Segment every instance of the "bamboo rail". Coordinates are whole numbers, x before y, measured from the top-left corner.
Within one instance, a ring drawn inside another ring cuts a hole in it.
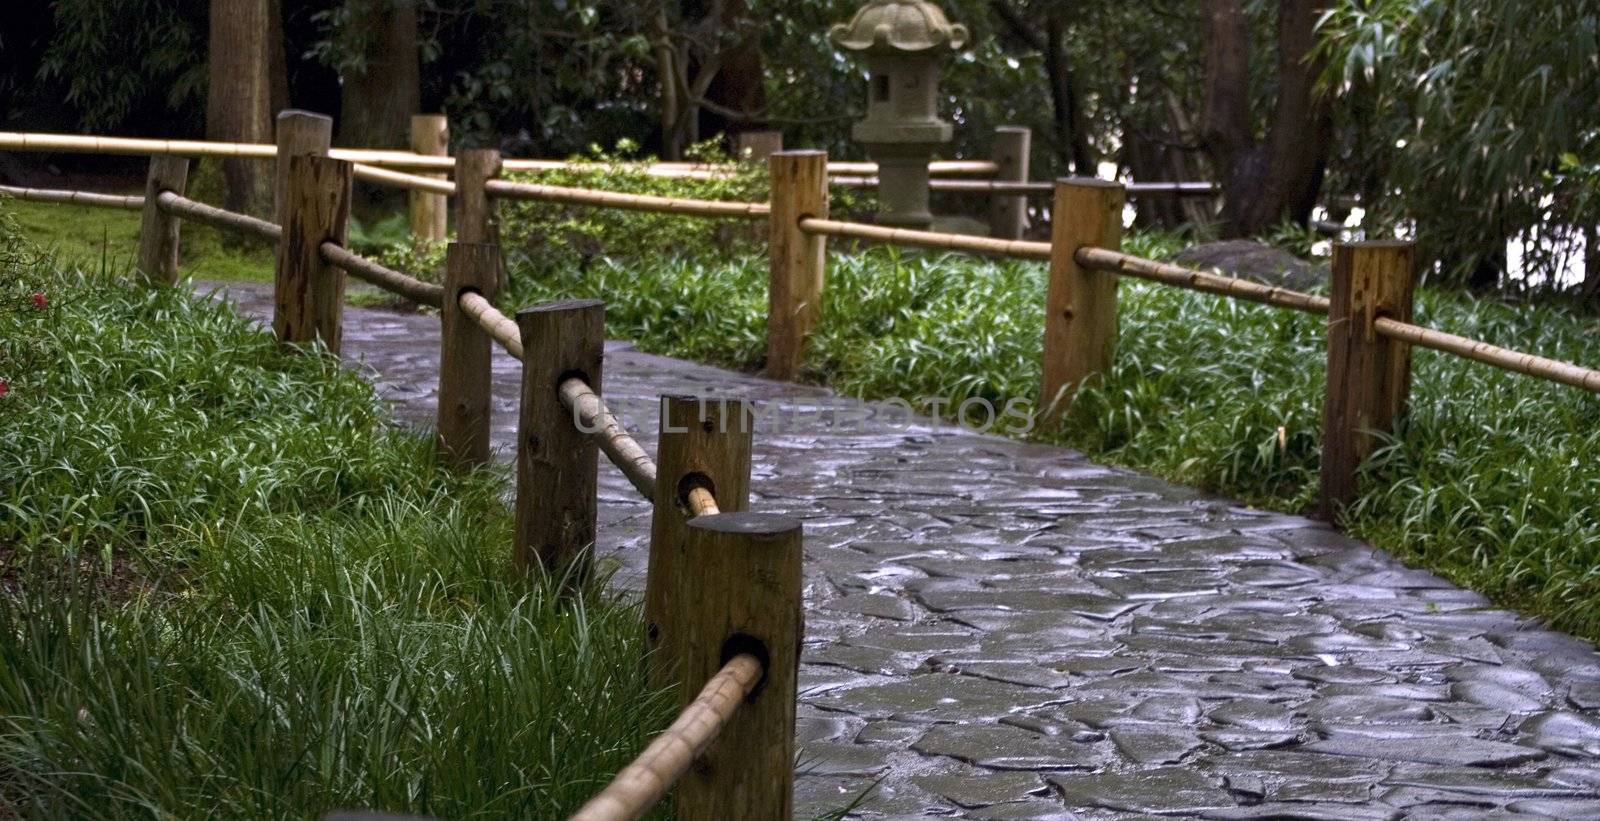
[[[811,218],[800,220],[800,228],[807,233],[830,236],[849,237],[916,246],[997,254],[1035,260],[1049,260],[1051,243],[1000,239],[971,235],[953,234],[886,227],[859,223]]]
[[[522,344],[519,330],[515,322],[496,309],[482,294],[472,291],[467,291],[460,294],[458,301],[463,312],[476,321],[489,336],[503,346],[515,359],[522,360],[525,354]]]
[[[271,222],[246,215],[236,213],[185,198],[170,191],[164,191],[156,197],[158,206],[169,213],[218,228],[246,234],[268,242],[277,242],[283,233],[281,227]]]
[[[932,179],[928,183],[930,191],[1005,196],[1050,195],[1054,189],[1054,183],[1047,181],[1025,182],[980,180]],[[1214,196],[1220,192],[1220,185],[1208,182],[1135,182],[1124,185],[1125,192],[1132,195]],[[855,188],[873,188],[879,186],[879,178],[874,176],[837,176],[830,179],[830,185]]]
[[[456,185],[448,180],[406,173],[368,164],[356,163],[353,169],[354,176],[364,181],[401,189],[453,196],[456,192]]]
[[[740,654],[733,657],[703,687],[696,698],[661,735],[657,736],[637,758],[617,774],[609,785],[571,816],[570,821],[619,821],[639,818],[658,803],[730,721],[761,678],[763,671],[762,663],[752,654]]]
[[[278,154],[274,144],[138,138],[23,132],[0,132],[0,150],[9,150],[139,156],[172,155],[194,157],[215,157],[272,159]],[[328,152],[330,157],[375,166],[416,171],[451,171],[455,165],[455,158],[396,150],[333,148]],[[694,163],[661,162],[636,165],[651,176],[713,179],[736,172],[714,165]],[[604,164],[575,161],[528,159],[509,159],[504,162],[505,170],[537,172],[595,169],[604,169]],[[930,161],[929,172],[935,175],[979,175],[996,173],[998,166],[989,160]],[[878,165],[873,162],[835,162],[829,164],[829,173],[848,174],[876,174]]]
[[[1379,316],[1374,322],[1374,328],[1378,334],[1391,339],[1450,354],[1510,371],[1594,392],[1600,393],[1600,371],[1505,348],[1436,330]]]
[[[0,196],[6,196],[25,201],[48,203],[70,204],[131,210],[141,210],[144,206],[144,197],[136,195],[114,195],[72,190],[43,189],[17,186],[0,186]]]
[[[657,471],[655,462],[631,435],[623,428],[598,394],[581,377],[572,377],[563,381],[559,387],[562,404],[576,415],[574,422],[580,426],[580,430],[591,435],[611,462],[617,466],[646,501],[654,501],[654,488]]]
[[[1078,250],[1075,255],[1078,262],[1086,267],[1208,293],[1322,315],[1329,313],[1329,298],[1258,283],[1240,278],[1223,276],[1167,263],[1161,263],[1111,250],[1085,247]]]
[[[354,276],[380,288],[405,297],[416,303],[436,307],[442,304],[444,290],[441,286],[427,283],[369,260],[332,241],[320,245],[320,252],[326,261]]]
[[[566,379],[559,388],[563,406],[577,414],[576,421],[584,431],[588,431],[611,462],[617,466],[646,501],[655,501],[656,463],[638,442],[623,428],[600,396],[580,377]],[[687,492],[687,504],[693,516],[714,515],[720,512],[715,497],[708,488],[697,486]]]
[[[631,194],[585,189],[491,180],[484,186],[491,196],[512,199],[557,202],[663,213],[673,213],[693,216],[762,219],[770,214],[770,204],[718,201]]]

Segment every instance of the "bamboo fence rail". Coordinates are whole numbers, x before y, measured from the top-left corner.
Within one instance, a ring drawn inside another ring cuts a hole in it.
[[[1391,339],[1434,350],[1451,354],[1513,372],[1600,393],[1600,371],[1527,353],[1504,348],[1487,343],[1384,317],[1378,317],[1373,324],[1377,333]]]
[[[46,133],[0,132],[0,150],[139,156],[174,155],[178,156],[270,159],[278,156],[275,144],[213,141],[134,138]],[[333,148],[327,153],[331,157],[373,166],[419,171],[451,171],[455,165],[455,158],[396,150]],[[720,166],[700,163],[660,162],[625,164],[630,169],[637,168],[652,176],[711,179],[735,173]],[[603,170],[606,164],[581,161],[528,159],[506,159],[504,165],[505,170],[537,172]],[[929,173],[936,175],[971,175],[994,174],[999,167],[992,161],[957,160],[929,162]],[[835,162],[829,164],[829,172],[843,174],[876,174],[878,165],[873,162]]]
[[[659,802],[728,724],[763,675],[762,663],[751,654],[738,654],[731,659],[703,687],[696,698],[661,735],[657,736],[637,758],[617,774],[608,786],[571,816],[571,821],[628,821],[641,817]]]
[[[332,241],[320,245],[320,252],[325,260],[352,275],[380,288],[405,297],[416,303],[440,308],[443,298],[442,286],[427,283],[369,260]]]
[[[1051,243],[1000,239],[971,235],[941,233],[814,218],[804,218],[799,223],[801,230],[814,235],[838,236],[925,247],[996,254],[1036,260],[1049,260]]]
[[[1055,183],[1046,181],[1031,182],[987,180],[929,179],[929,191],[973,194],[991,196],[1000,195],[1023,196],[1052,194]],[[1142,183],[1134,182],[1124,185],[1127,194],[1134,195],[1214,196],[1220,192],[1220,187],[1210,182],[1156,182]],[[830,178],[830,185],[853,188],[876,188],[880,182],[876,176],[836,176]]]
[[[586,381],[577,376],[563,381],[559,387],[562,404],[575,415],[574,421],[582,431],[594,438],[602,451],[619,469],[646,501],[654,501],[657,470],[655,462],[633,437],[627,433],[601,398]]]
[[[357,179],[399,189],[447,195],[455,195],[457,186],[449,180],[406,173],[364,163],[356,163],[353,168],[353,174]]]
[[[277,242],[283,233],[281,227],[265,220],[233,212],[188,199],[170,191],[163,191],[157,198],[158,205],[163,211],[217,228],[246,234],[268,242]]]
[[[763,219],[771,213],[768,203],[751,203],[705,200],[644,195],[493,180],[484,186],[490,195],[498,198],[567,203],[632,210],[680,214],[694,216],[751,219]]]
[[[525,354],[520,336],[520,332],[515,322],[496,309],[489,300],[477,292],[467,291],[460,294],[458,301],[462,310],[479,324],[490,337],[500,344],[509,354],[521,361]]]
[[[0,186],[0,196],[12,197],[19,200],[46,203],[71,204],[127,210],[141,210],[144,205],[144,197],[136,195],[112,195],[82,191],[47,189],[13,186]]]
[[[1329,311],[1329,298],[1258,283],[1240,278],[1223,276],[1181,266],[1158,262],[1106,249],[1084,247],[1074,254],[1078,262],[1088,268],[1135,277],[1178,287],[1316,314],[1326,315]]]

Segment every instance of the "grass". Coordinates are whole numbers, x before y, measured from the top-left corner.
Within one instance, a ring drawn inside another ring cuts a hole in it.
[[[0,584],[0,814],[21,817],[310,817],[341,806],[456,817],[550,817],[571,811],[622,767],[671,716],[664,695],[646,688],[640,614],[592,586],[573,599],[555,596],[557,581],[510,573],[508,512],[500,469],[456,477],[435,464],[429,437],[395,428],[370,387],[325,355],[285,351],[223,305],[191,301],[182,290],[137,290],[109,275],[66,272],[7,240],[0,243],[0,375],[8,384],[0,403]]]
[[[1415,353],[1411,412],[1404,431],[1366,468],[1359,501],[1342,522],[1349,531],[1405,558],[1589,638],[1600,638],[1600,420],[1600,397],[1426,351]],[[1122,464],[1278,510],[1305,511],[1316,494],[1325,357],[1324,323],[1317,317],[1129,281],[1119,291],[1120,340],[1112,370],[1085,389],[1060,428],[1035,435],[1081,449],[1098,460]],[[984,397],[996,402],[1038,396],[1044,266],[877,249],[830,254],[826,309],[805,361],[808,377],[865,397]],[[512,305],[565,296],[605,298],[609,331],[650,351],[748,369],[759,367],[764,351],[766,261],[753,255],[701,265],[683,258],[637,255],[593,259],[558,270],[547,264],[515,273]],[[1422,323],[1593,367],[1599,364],[1600,321],[1550,304],[1512,305],[1423,288],[1416,309]],[[1128,240],[1132,252],[1160,258],[1174,250],[1172,238],[1137,234]]]
[[[19,230],[34,243],[47,251],[63,265],[100,269],[103,260],[128,260],[136,257],[140,222],[140,212],[96,207],[8,200],[3,207],[15,214]],[[184,275],[199,279],[225,281],[270,282],[273,274],[273,248],[256,242],[226,237],[220,232],[205,225],[186,223],[182,230],[181,260]]]

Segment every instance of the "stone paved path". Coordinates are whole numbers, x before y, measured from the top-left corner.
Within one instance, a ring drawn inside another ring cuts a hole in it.
[[[753,508],[802,518],[806,524],[807,632],[798,727],[803,749],[796,805],[803,816],[839,808],[875,784],[860,817],[1121,818],[1153,814],[1213,818],[1370,819],[1399,818],[1600,818],[1600,658],[1588,643],[1550,631],[1306,518],[1258,511],[1132,472],[1097,465],[1068,450],[925,426],[851,434],[814,417],[803,430],[756,438]],[[607,350],[605,394],[653,452],[655,396],[670,392],[745,397],[808,413],[842,406],[830,393],[648,355],[614,343]],[[406,422],[432,423],[438,349],[436,318],[351,309],[346,316],[346,355],[362,358]],[[637,585],[649,513],[612,466],[602,464],[601,552],[619,558]],[[496,363],[496,439],[508,447],[514,425],[516,364],[504,355]],[[231,291],[249,314],[268,311],[260,289]]]

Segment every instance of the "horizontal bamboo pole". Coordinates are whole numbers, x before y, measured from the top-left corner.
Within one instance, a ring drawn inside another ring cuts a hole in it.
[[[763,219],[771,212],[768,203],[746,203],[653,196],[492,180],[485,185],[491,196],[498,198],[559,202],[664,213],[673,213],[698,216],[752,219]]]
[[[437,194],[454,195],[456,191],[456,185],[448,180],[421,176],[388,169],[373,165],[358,163],[354,165],[354,176],[358,179],[389,187]]]
[[[45,189],[11,186],[0,186],[0,195],[25,201],[49,203],[72,204],[96,207],[103,207],[127,210],[142,210],[144,203],[144,197],[135,195],[111,195],[84,191]]]
[[[156,155],[173,155],[197,157],[275,158],[278,149],[274,144],[136,138],[44,133],[0,132],[0,150],[151,156]],[[454,168],[455,158],[391,150],[334,148],[329,153],[330,157],[376,166],[417,171],[448,171]],[[712,179],[737,173],[735,169],[709,164],[663,162],[650,164],[628,164],[652,176]],[[591,162],[529,159],[509,159],[503,164],[507,171],[580,171],[588,169],[604,170],[605,165]],[[929,172],[935,175],[993,175],[999,168],[991,161],[958,160],[929,162]],[[869,175],[877,173],[877,164],[870,162],[837,162],[829,164],[829,173]]]
[[[427,283],[381,265],[365,258],[332,241],[320,245],[320,252],[325,261],[360,279],[387,291],[397,294],[419,304],[438,307],[442,304],[443,290],[441,286]]]
[[[652,458],[620,424],[601,398],[582,378],[572,377],[563,381],[559,387],[562,405],[577,415],[575,422],[580,425],[580,429],[593,437],[601,450],[623,473],[647,501],[653,501],[657,467]]]
[[[697,517],[699,516],[716,515],[721,512],[718,504],[711,490],[704,487],[696,486],[691,489],[687,495],[688,506],[691,516]]]
[[[282,234],[280,226],[264,220],[197,202],[168,191],[158,195],[158,205],[162,210],[189,220],[203,223],[216,228],[249,235],[265,241],[277,242]]]
[[[1329,300],[1324,297],[1262,284],[1238,278],[1222,276],[1176,265],[1161,263],[1114,251],[1098,248],[1080,248],[1076,254],[1077,261],[1085,267],[1148,280],[1193,290],[1322,315],[1329,313]]]
[[[459,304],[463,312],[475,321],[496,341],[518,360],[523,360],[525,352],[521,340],[520,330],[515,322],[496,309],[482,294],[472,291],[460,293]]]
[[[729,722],[762,677],[762,664],[754,655],[740,653],[730,660],[703,687],[694,701],[685,708],[671,726],[660,735],[604,789],[575,813],[569,821],[631,821],[644,815],[664,797]]]
[[[1000,239],[971,235],[943,233],[894,228],[850,222],[808,218],[800,221],[800,228],[806,233],[873,240],[897,244],[995,254],[1035,260],[1049,260],[1051,243]]]
[[[933,179],[928,182],[930,191],[982,195],[1029,195],[1042,196],[1052,194],[1055,183],[1045,181],[1029,182],[978,180]],[[1148,182],[1125,184],[1124,189],[1128,195],[1214,196],[1220,192],[1220,187],[1210,182]],[[829,179],[831,185],[850,188],[876,188],[879,184],[879,178],[874,176],[836,176]]]
[[[1379,335],[1418,346],[1455,355],[1502,369],[1594,392],[1600,393],[1600,371],[1564,362],[1504,348],[1487,343],[1379,316],[1374,323],[1374,328]]]

